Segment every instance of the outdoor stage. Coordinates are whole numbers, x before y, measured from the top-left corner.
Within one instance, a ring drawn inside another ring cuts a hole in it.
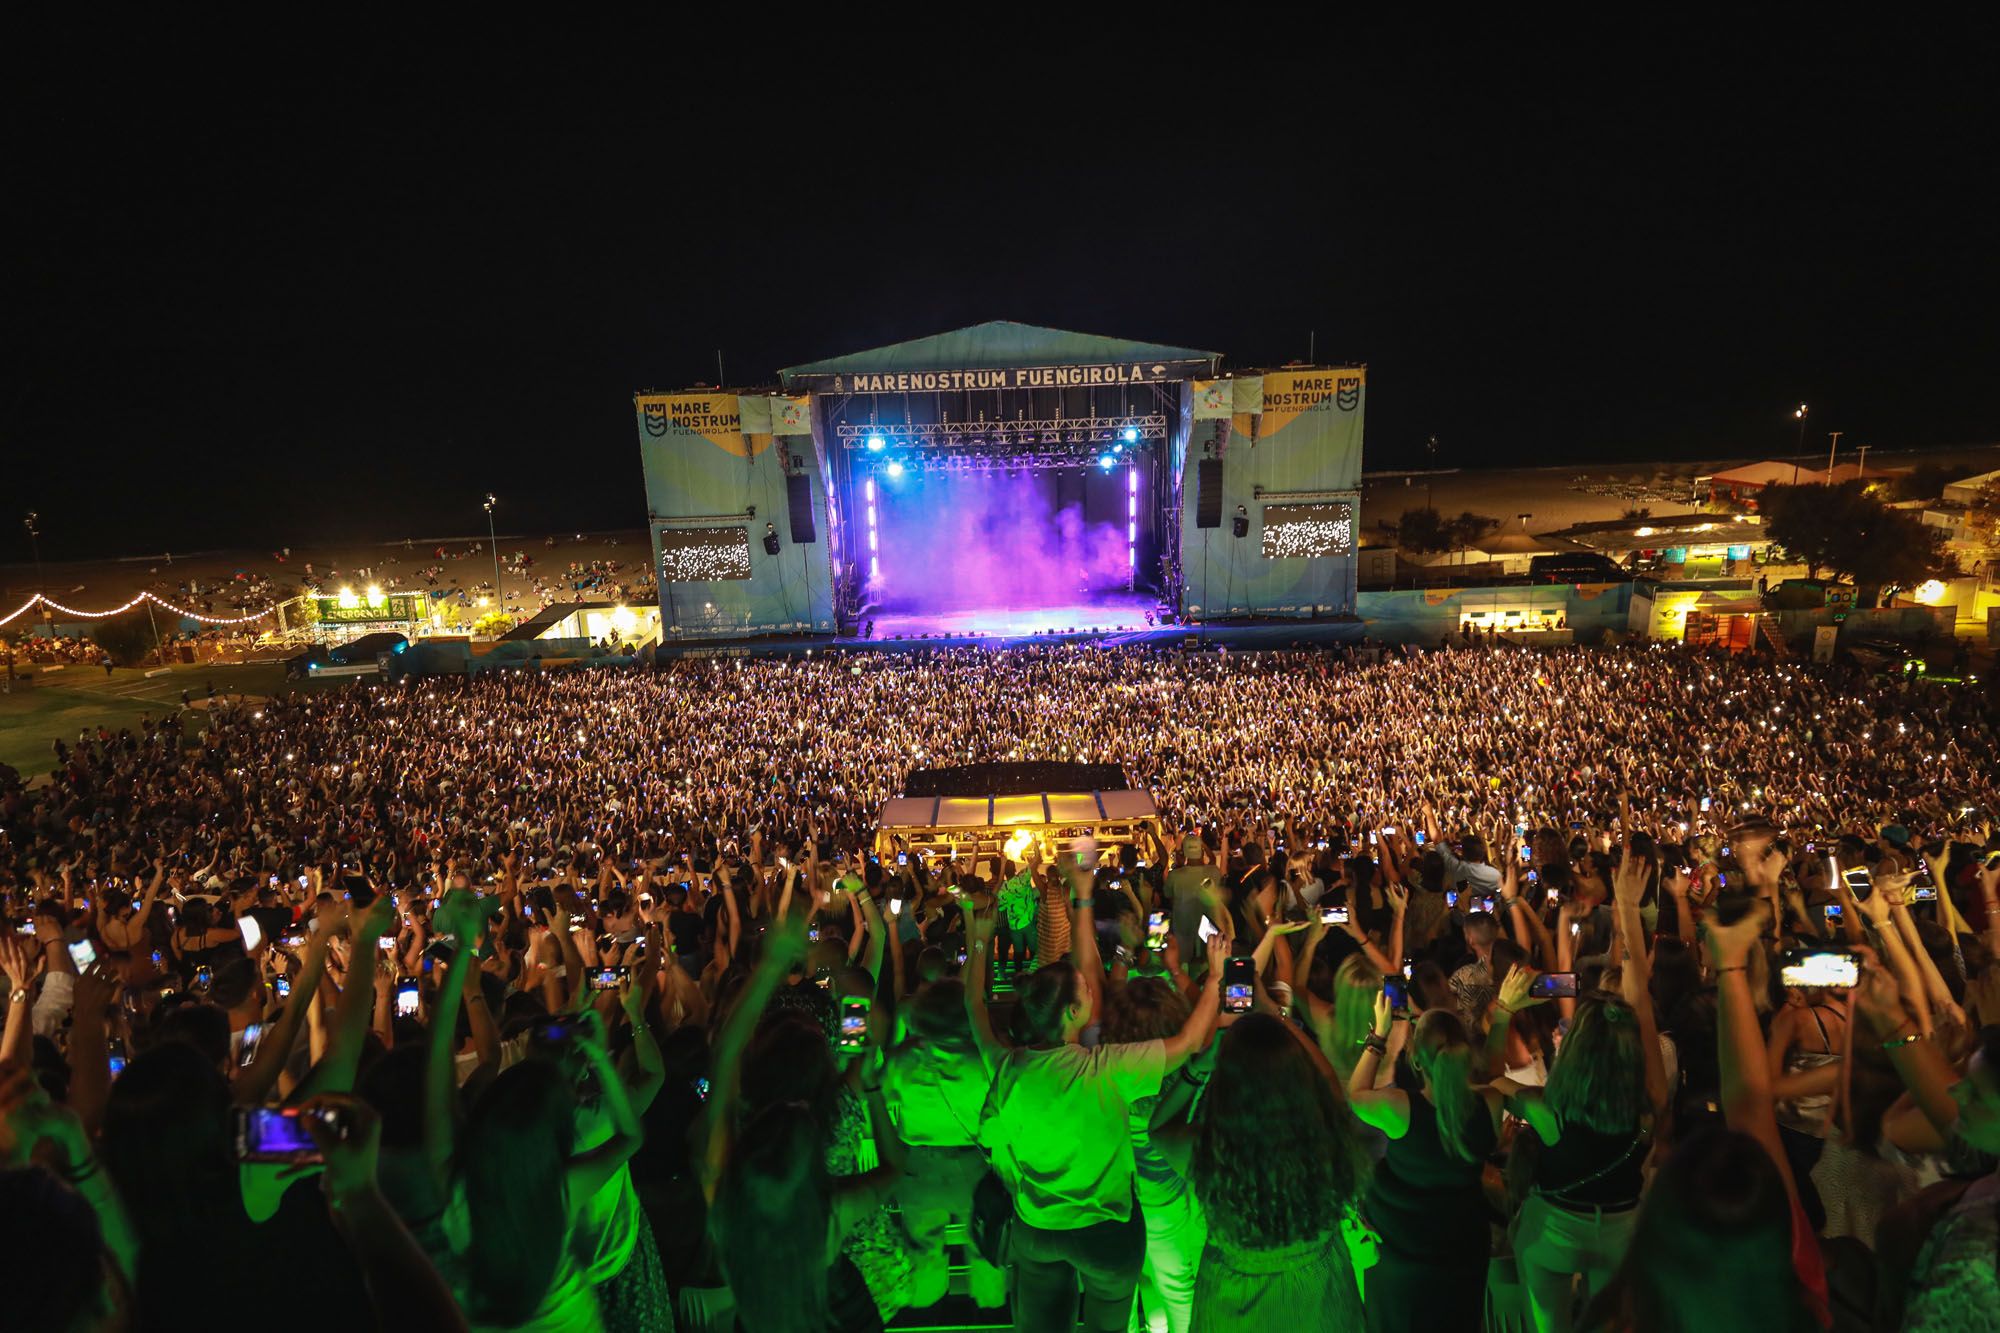
[[[1055,605],[1032,604],[935,611],[879,614],[873,618],[874,638],[1022,637],[1051,633],[1140,630],[1148,626],[1147,614],[1156,610],[1158,600],[1145,594],[1105,593],[1086,601]]]
[[[1148,633],[1147,612],[1170,607],[1172,621],[1189,625],[1350,622],[1355,617],[1364,366],[1222,371],[1219,353],[998,321],[781,370],[778,389],[639,393],[634,400],[661,604],[661,652],[792,637],[803,642],[983,640]]]

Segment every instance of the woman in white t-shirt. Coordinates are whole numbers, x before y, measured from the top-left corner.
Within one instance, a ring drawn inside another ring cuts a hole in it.
[[[975,913],[969,922],[966,1000],[975,1035],[994,1080],[981,1120],[979,1137],[997,1173],[1013,1192],[1015,1213],[1007,1253],[1015,1272],[1014,1326],[1059,1333],[1073,1328],[1080,1287],[1086,1328],[1095,1333],[1124,1333],[1145,1254],[1145,1233],[1135,1196],[1135,1166],[1129,1130],[1131,1104],[1159,1095],[1162,1079],[1208,1042],[1217,1015],[1219,975],[1228,947],[1220,935],[1209,940],[1207,976],[1199,1000],[1178,1033],[1164,1040],[1085,1048],[1079,1039],[1098,1019],[1103,987],[1088,873],[1070,869],[1075,915],[1070,963],[1046,960],[1017,996],[1014,1047],[1001,1043],[993,1031],[986,1003],[988,953],[996,919],[990,906]]]

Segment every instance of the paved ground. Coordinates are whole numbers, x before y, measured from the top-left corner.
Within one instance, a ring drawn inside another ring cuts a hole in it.
[[[36,672],[34,682],[0,694],[0,762],[33,779],[46,774],[54,763],[52,743],[56,738],[72,744],[83,727],[137,728],[145,715],[157,720],[180,709],[183,689],[195,704],[190,734],[198,729],[209,683],[221,694],[267,697],[286,688],[337,688],[344,682],[285,683],[283,667],[273,662],[239,666],[173,667],[164,675],[150,676],[138,669],[116,669],[108,678],[101,668],[68,667],[58,672]]]

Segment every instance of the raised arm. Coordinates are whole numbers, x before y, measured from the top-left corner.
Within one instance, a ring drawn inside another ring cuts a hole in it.
[[[1393,1087],[1378,1089],[1376,1085],[1393,1025],[1393,1011],[1385,990],[1375,996],[1372,1030],[1347,1082],[1347,1099],[1357,1115],[1365,1122],[1381,1130],[1391,1139],[1400,1139],[1409,1131],[1411,1106],[1408,1094]],[[1322,1053],[1327,1053],[1327,1043],[1321,1043]]]
[[[1180,1031],[1164,1040],[1165,1072],[1172,1072],[1206,1045],[1214,1029],[1219,1010],[1219,989],[1222,970],[1229,953],[1229,944],[1221,935],[1214,935],[1207,943],[1208,971],[1201,985],[1201,991]]]
[[[1748,979],[1748,961],[1752,950],[1757,948],[1769,908],[1762,903],[1732,925],[1724,927],[1712,910],[1703,921],[1711,962],[1717,974],[1719,1064],[1724,1115],[1728,1127],[1751,1136],[1763,1146],[1779,1172],[1796,1209],[1797,1189],[1778,1130],[1763,1040]]]
[[[965,914],[967,938],[967,955],[963,983],[968,1018],[988,1076],[995,1074],[1008,1049],[994,1031],[987,1001],[990,944],[997,924],[996,907],[990,900]]]
[[[325,971],[331,931],[320,931],[309,938],[299,977],[294,983],[292,994],[275,1025],[260,1043],[252,1063],[236,1071],[232,1084],[234,1100],[238,1105],[255,1106],[264,1100],[288,1061],[307,1008],[317,997]]]
[[[376,979],[381,951],[377,943],[395,924],[393,905],[387,895],[377,896],[367,911],[355,919],[348,972],[336,1006],[328,1050],[307,1080],[307,1090],[314,1093],[347,1093],[353,1090],[376,996]]]
[[[704,1193],[712,1204],[729,1151],[740,1088],[741,1060],[764,1010],[786,973],[806,952],[806,921],[798,918],[780,918],[766,934],[763,954],[719,1032],[711,1056],[711,1096],[707,1111],[707,1142],[702,1164]]]
[[[1633,1009],[1638,1022],[1645,1084],[1650,1102],[1656,1116],[1664,1112],[1668,1100],[1664,1064],[1649,986],[1649,959],[1640,906],[1651,867],[1633,851],[1633,834],[1628,833],[1624,855],[1613,876],[1614,921],[1626,955],[1620,971],[1622,998]]]

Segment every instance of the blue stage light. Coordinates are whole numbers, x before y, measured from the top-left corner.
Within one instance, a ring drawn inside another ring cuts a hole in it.
[[[901,477],[904,472],[904,464],[900,461],[891,461],[886,468],[887,475],[893,478]]]
[[[886,446],[886,439],[879,435],[872,435],[867,438],[867,447],[870,452],[881,452]]]
[[[1110,453],[1101,454],[1098,461],[1100,466],[1104,470],[1109,471],[1115,465],[1116,459],[1114,454]]]
[[[1122,454],[1124,447],[1124,443],[1121,442],[1114,445],[1112,453],[1116,454]]]
[[[1129,426],[1124,429],[1122,434],[1123,440],[1129,443],[1138,441],[1139,433],[1137,429]]]

